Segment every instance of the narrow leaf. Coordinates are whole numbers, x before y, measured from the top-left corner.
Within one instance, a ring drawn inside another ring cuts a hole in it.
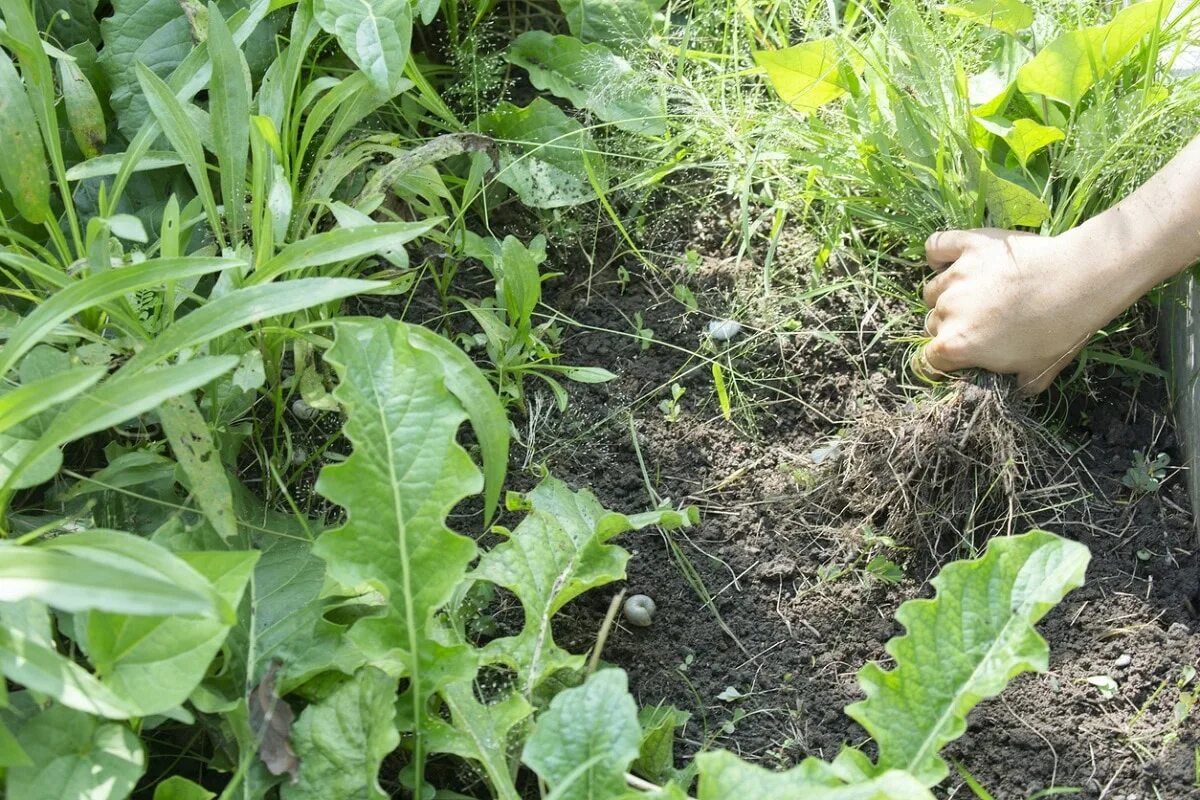
[[[157,412],[165,434],[177,461],[188,478],[190,491],[211,525],[224,540],[231,542],[237,535],[237,521],[234,511],[232,494],[224,466],[214,443],[209,427],[189,393],[165,400],[159,407]]]
[[[215,5],[210,6],[207,43],[212,62],[212,75],[209,92],[209,110],[212,122],[213,145],[220,169],[222,194],[229,231],[234,242],[240,240],[244,219],[247,161],[249,142],[251,88],[249,71],[244,57],[219,10]]]
[[[17,360],[62,322],[81,311],[120,296],[172,280],[180,280],[238,266],[244,266],[244,262],[232,259],[197,257],[183,257],[170,259],[156,259],[103,272],[72,283],[52,296],[23,317],[17,327],[10,332],[6,345],[0,352],[0,376],[4,375],[16,364]]]
[[[85,158],[93,158],[98,156],[104,148],[107,138],[103,109],[93,87],[76,62],[71,60],[63,59],[57,61],[67,119],[76,143]]]
[[[95,385],[107,372],[104,366],[80,368],[50,375],[19,387],[0,396],[0,432],[3,432],[44,411],[68,400]]]
[[[49,202],[50,186],[46,156],[33,108],[23,82],[7,52],[0,49],[0,145],[5,155],[0,160],[0,182],[23,217],[33,223],[42,223],[51,217]]]
[[[400,247],[433,229],[442,222],[444,218],[434,218],[415,222],[395,222],[323,232],[290,244],[250,276],[251,283],[266,283],[287,272],[355,260]]]
[[[125,719],[136,715],[136,711],[104,686],[90,673],[69,659],[51,649],[48,645],[14,628],[0,627],[0,675],[33,691],[40,692],[71,708],[90,714],[115,719]]]

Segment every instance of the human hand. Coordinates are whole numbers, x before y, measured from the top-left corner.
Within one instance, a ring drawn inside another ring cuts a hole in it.
[[[930,368],[941,373],[975,366],[999,374],[1016,374],[1019,388],[1032,394],[1045,390],[1093,334],[1139,297],[1143,289],[1130,283],[1130,269],[1094,249],[1096,243],[1071,234],[1053,237],[994,229],[938,232],[926,241],[927,260],[939,273],[925,286],[924,299],[930,310],[925,325],[931,340],[924,348],[924,358]]]

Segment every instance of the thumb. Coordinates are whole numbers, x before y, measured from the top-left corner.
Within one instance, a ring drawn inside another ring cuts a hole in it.
[[[926,258],[930,265],[936,269],[943,269],[955,261],[968,249],[972,242],[972,232],[963,230],[938,231],[929,236],[925,244]]]

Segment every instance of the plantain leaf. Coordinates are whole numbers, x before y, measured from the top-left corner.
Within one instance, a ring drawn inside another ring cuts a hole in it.
[[[496,584],[515,593],[523,606],[525,623],[519,635],[495,639],[485,649],[486,653],[505,656],[512,664],[521,665],[522,683],[517,689],[529,700],[541,684],[559,670],[580,667],[583,657],[571,655],[557,646],[553,638],[551,619],[564,605],[587,590],[624,578],[629,552],[608,542],[621,533],[654,525],[672,528],[687,526],[695,522],[695,511],[667,509],[630,516],[605,510],[589,491],[572,492],[563,482],[547,477],[525,497],[523,505],[530,511],[505,541],[484,554],[470,577]]]
[[[212,121],[213,148],[218,160],[225,213],[231,238],[235,242],[240,241],[245,214],[246,177],[249,142],[251,90],[249,70],[243,55],[219,10],[213,5],[208,14],[208,50],[212,60],[212,74],[209,90],[209,110]]]
[[[49,172],[35,114],[24,84],[7,52],[0,49],[0,145],[5,155],[0,160],[0,181],[21,215],[31,223],[40,223],[49,219],[51,215],[49,200],[50,193]]]
[[[1166,20],[1170,11],[1170,4],[1162,0],[1148,0],[1122,8],[1107,24],[1067,31],[1043,48],[1019,70],[1017,84],[1022,93],[1043,95],[1075,108],[1094,83],[1111,72],[1152,31]]]
[[[107,372],[104,366],[73,369],[45,376],[0,395],[0,434],[14,427],[44,411],[70,399],[95,385]]]
[[[992,539],[983,557],[948,564],[932,582],[935,597],[904,602],[895,616],[908,632],[888,642],[886,649],[896,662],[890,671],[870,662],[859,671],[859,682],[868,699],[848,706],[846,713],[862,725],[878,744],[880,770],[903,769],[931,787],[943,779],[949,770],[937,751],[966,731],[966,715],[980,700],[997,695],[1012,678],[1026,670],[1046,671],[1048,660],[1048,646],[1032,626],[1069,591],[1082,583],[1089,556],[1086,547],[1043,531],[1033,531],[1020,536]]]
[[[42,800],[46,798],[85,798],[89,800],[125,800],[145,770],[146,756],[140,740],[127,725],[103,720],[60,705],[53,705],[25,722],[18,735],[19,741],[34,762],[33,766],[11,768],[7,776],[7,797],[11,800]]]
[[[540,717],[523,750],[522,760],[554,789],[554,796],[560,800],[587,800],[624,797],[625,793],[625,772],[638,756],[641,735],[636,704],[628,691],[626,674],[620,669],[605,669],[591,675],[583,685],[559,693]]]
[[[411,345],[407,327],[391,319],[341,319],[335,322],[336,341],[324,358],[336,371],[340,382],[333,395],[347,413],[344,432],[353,445],[353,454],[343,463],[322,468],[316,491],[346,510],[346,524],[319,537],[313,551],[326,561],[329,577],[350,589],[375,589],[385,600],[379,614],[356,621],[348,635],[373,664],[408,678],[408,689],[401,701],[403,728],[411,730],[416,785],[420,785],[424,754],[423,732],[429,723],[429,697],[449,681],[473,673],[474,663],[461,648],[438,646],[431,638],[431,616],[449,600],[477,551],[473,541],[446,528],[445,517],[461,499],[482,490],[482,477],[455,437],[467,414],[445,385],[444,370],[438,358]]]
[[[313,9],[314,17],[323,30],[336,36],[342,49],[370,80],[377,91],[392,97],[404,84],[404,69],[409,55],[412,27],[412,5],[410,0],[314,0]]]
[[[378,784],[378,772],[383,759],[398,746],[400,739],[395,722],[395,698],[398,680],[373,667],[365,667],[335,689],[331,694],[306,708],[292,728],[291,741],[300,763],[299,781],[282,786],[281,800],[386,800],[389,796]]]
[[[89,657],[101,682],[119,696],[141,716],[164,713],[184,702],[204,677],[233,624],[233,618],[190,618],[163,615],[161,608],[152,616],[93,612],[88,615],[86,626]],[[184,553],[177,556],[210,583],[224,605],[232,609],[239,605],[259,554],[253,551]]]
[[[614,123],[620,129],[648,135],[663,135],[666,131],[666,111],[663,97],[644,75],[639,75],[627,61],[599,43],[586,44],[571,36],[555,36],[543,31],[529,31],[519,35],[506,52],[507,61],[527,69],[534,86],[568,100],[580,109],[590,111],[603,121]]]
[[[188,488],[216,532],[227,542],[234,540],[237,534],[237,523],[230,484],[207,422],[201,414],[191,394],[184,394],[165,400],[156,410],[167,440],[176,459],[189,481]]]
[[[103,109],[93,87],[76,62],[64,59],[60,59],[58,66],[66,116],[76,143],[85,158],[93,158],[98,156],[104,148],[107,138]]]
[[[18,359],[45,337],[59,324],[77,313],[117,297],[172,280],[180,280],[238,266],[244,266],[244,262],[232,259],[197,257],[182,257],[167,259],[152,259],[145,262],[99,273],[69,284],[23,317],[17,327],[10,332],[5,346],[0,352],[0,376],[4,376],[16,363]]]
[[[335,301],[349,296],[385,286],[384,282],[339,278],[311,278],[243,288],[210,300],[199,308],[176,321],[127,362],[117,374],[123,376],[139,373],[177,352],[200,345],[233,330],[276,316]]]
[[[220,243],[224,241],[223,227],[208,174],[206,158],[199,130],[188,110],[192,105],[180,100],[168,85],[145,65],[138,63],[136,69],[138,79],[152,113],[172,146],[180,156],[204,207],[210,227]]]
[[[390,222],[346,229],[342,228],[320,233],[290,244],[250,276],[250,283],[266,283],[287,272],[356,260],[400,247],[437,227],[445,219],[438,217],[415,222]]]
[[[6,475],[0,470],[0,491],[15,488],[27,488],[46,480],[38,470],[31,470],[65,444],[152,410],[168,398],[194,390],[235,367],[238,360],[236,356],[202,358],[149,372],[130,376],[114,376],[91,391],[79,397],[58,414],[42,435],[22,454]],[[55,459],[55,472],[61,462],[60,453]]]

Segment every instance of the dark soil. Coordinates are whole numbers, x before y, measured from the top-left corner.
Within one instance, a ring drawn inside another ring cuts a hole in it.
[[[701,525],[672,535],[711,593],[726,632],[703,604],[657,531],[626,535],[620,543],[633,552],[627,587],[653,597],[659,608],[652,628],[616,627],[603,657],[627,670],[641,704],[672,703],[693,713],[683,736],[685,751],[721,746],[768,766],[789,767],[809,754],[831,759],[844,743],[862,744],[866,735],[841,709],[860,698],[854,673],[868,660],[885,658],[884,642],[901,632],[892,615],[903,600],[929,594],[927,579],[937,566],[920,540],[881,544],[860,519],[832,519],[814,526],[813,487],[824,479],[811,454],[862,413],[900,408],[916,394],[903,388],[905,345],[896,343],[895,321],[913,316],[883,293],[849,288],[802,303],[747,292],[733,257],[712,240],[699,242],[691,270],[645,278],[626,260],[635,279],[620,287],[610,270],[596,272],[587,284],[563,276],[547,286],[547,302],[578,326],[565,325],[562,363],[602,366],[621,376],[607,385],[570,385],[570,408],[564,415],[533,395],[523,441],[514,443],[514,480],[521,485],[520,466],[545,465],[556,476],[593,490],[607,507],[628,512],[647,509],[654,495],[700,507]],[[946,751],[997,799],[1024,798],[1050,787],[1079,787],[1081,797],[1125,800],[1198,798],[1194,758],[1200,745],[1200,707],[1184,722],[1176,721],[1185,666],[1200,667],[1200,565],[1186,490],[1177,476],[1154,493],[1136,498],[1121,482],[1135,449],[1174,452],[1161,384],[1109,379],[1064,415],[1061,438],[1074,445],[1090,498],[1063,511],[1031,511],[1031,520],[1086,544],[1093,554],[1085,586],[1071,593],[1039,626],[1051,649],[1050,672],[1020,676],[1003,695],[976,708],[966,735]],[[581,597],[566,614],[560,642],[579,653],[590,648],[616,586]],[[747,328],[736,338],[706,350],[704,328],[711,315],[740,314]],[[719,408],[709,359],[715,355],[731,388],[731,420]],[[899,583],[886,583],[864,565],[882,555],[905,568]],[[700,300],[700,312],[689,312],[669,291],[673,280],[688,283]],[[674,423],[659,408],[675,381],[685,388]],[[800,274],[812,263],[784,253],[775,269]],[[637,312],[655,340],[647,350],[632,333]],[[972,796],[956,775],[937,790],[947,796]],[[1089,677],[1114,678],[1118,691],[1107,699]],[[730,686],[740,699],[718,698]]]

